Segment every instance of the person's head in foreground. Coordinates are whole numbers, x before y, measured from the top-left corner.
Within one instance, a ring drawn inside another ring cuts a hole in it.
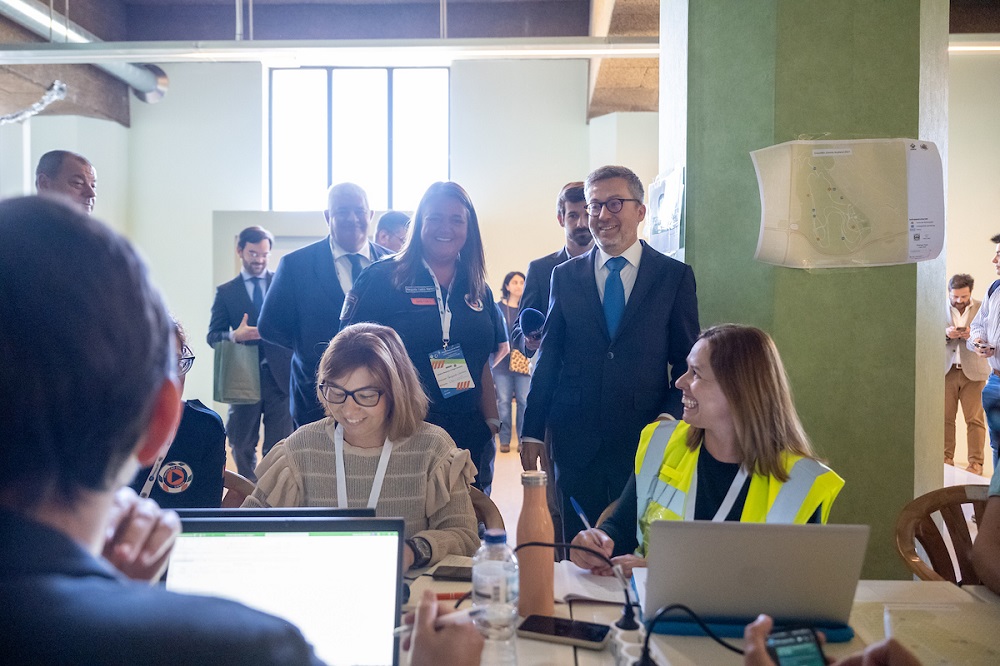
[[[427,414],[428,402],[415,369],[398,334],[390,327],[369,323],[358,323],[345,328],[334,337],[321,358],[317,375],[317,395],[327,414],[343,427],[345,440],[355,447],[380,447],[387,438],[396,442],[413,434]]]
[[[129,577],[148,581],[158,579],[180,526],[175,513],[161,513],[152,500],[141,500],[125,486],[140,465],[149,465],[171,442],[181,413],[176,332],[145,265],[128,242],[97,221],[57,201],[34,197],[0,201],[0,275],[0,352],[5,360],[0,385],[5,414],[0,420],[0,558],[0,606],[6,609],[0,641],[7,663],[153,663],[182,643],[186,660],[196,663],[224,660],[274,664],[318,663],[299,631],[284,621],[225,600],[176,594],[118,577],[109,564]],[[413,636],[413,664],[444,663],[451,649],[467,656],[463,664],[477,664],[482,639],[470,625],[438,631],[432,626],[437,604],[424,598]]]

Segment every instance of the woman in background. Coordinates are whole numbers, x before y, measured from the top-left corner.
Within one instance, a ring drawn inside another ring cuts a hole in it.
[[[512,349],[508,355],[497,360],[492,369],[493,377],[496,388],[499,417],[501,423],[499,435],[501,452],[509,452],[512,435],[512,400],[516,398],[517,408],[517,445],[519,446],[528,391],[530,387],[530,375],[528,359],[519,351]],[[520,300],[524,289],[525,275],[518,271],[511,271],[505,277],[502,286],[502,298],[496,305],[505,324],[508,340],[511,339],[513,329],[518,317]]]
[[[507,336],[485,279],[485,259],[477,216],[469,195],[455,182],[437,182],[428,188],[415,211],[408,243],[400,253],[371,265],[359,276],[344,303],[342,325],[368,321],[391,327],[398,333],[417,372],[430,402],[427,420],[443,428],[459,447],[469,451],[478,469],[475,485],[488,494],[492,481],[495,452],[493,438],[500,428],[494,384],[490,369],[490,357],[501,358],[508,352]]]
[[[476,471],[467,451],[458,449],[445,431],[424,421],[428,403],[399,336],[390,328],[373,324],[358,324],[345,328],[331,342],[320,360],[316,391],[328,417],[304,426],[274,447],[257,467],[258,484],[254,493],[244,501],[243,507],[372,507],[378,516],[401,517],[405,520],[404,570],[428,566],[451,554],[472,556],[479,545],[476,518],[468,490]]]
[[[787,523],[827,522],[832,504],[845,483],[843,479],[816,458],[795,410],[783,364],[772,339],[762,330],[748,326],[725,324],[703,331],[688,357],[688,371],[675,382],[682,393],[683,421],[657,421],[644,428],[637,448],[635,473],[626,485],[613,515],[597,528],[581,531],[572,542],[600,550],[627,571],[645,565],[649,524],[656,520],[700,520]],[[610,575],[612,570],[600,559],[588,553],[572,549],[571,560],[599,574]]]

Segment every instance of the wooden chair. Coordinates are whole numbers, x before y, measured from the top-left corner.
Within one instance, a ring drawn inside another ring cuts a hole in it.
[[[482,523],[486,529],[496,528],[505,529],[503,518],[499,510],[495,504],[487,495],[477,488],[470,486],[469,489],[470,495],[475,511],[477,522]]]
[[[923,581],[941,581],[946,580],[959,585],[979,585],[980,581],[973,568],[971,559],[972,539],[962,505],[971,504],[977,524],[981,521],[986,504],[988,485],[958,485],[944,488],[930,492],[911,501],[902,509],[896,523],[896,542],[899,554],[908,568]],[[944,527],[953,546],[959,570],[955,570],[949,550],[941,531],[933,519],[934,513],[940,513]],[[921,559],[916,550],[917,542],[922,546],[930,562],[930,566]]]
[[[221,504],[221,508],[239,508],[247,497],[252,494],[255,489],[255,484],[245,477],[228,469],[224,470],[224,492]]]

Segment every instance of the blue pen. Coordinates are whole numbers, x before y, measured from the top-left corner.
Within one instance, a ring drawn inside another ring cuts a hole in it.
[[[581,520],[586,529],[591,529],[592,527],[585,513],[582,508],[576,500],[572,497],[570,497],[570,501],[573,508]]]

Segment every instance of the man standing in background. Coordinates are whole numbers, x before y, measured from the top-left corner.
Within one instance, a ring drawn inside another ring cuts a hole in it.
[[[325,414],[316,394],[315,377],[319,361],[329,342],[339,331],[341,310],[346,295],[363,269],[390,252],[385,248],[368,241],[368,230],[372,215],[365,191],[354,183],[339,183],[328,190],[328,205],[325,214],[330,234],[325,238],[286,255],[281,262],[266,296],[258,325],[261,337],[265,340],[292,350],[290,389],[291,411],[295,428],[322,419]]]
[[[219,286],[213,303],[207,341],[211,345],[224,341],[258,346],[261,400],[255,404],[230,404],[226,430],[238,473],[255,481],[256,451],[262,416],[264,425],[263,455],[267,455],[275,443],[288,436],[293,430],[288,397],[291,354],[287,349],[261,340],[257,325],[263,303],[275,275],[267,267],[273,244],[273,235],[258,225],[240,231],[236,251],[242,262],[240,274],[232,280]]]
[[[54,150],[46,153],[41,157],[36,168],[36,187],[39,194],[45,196],[59,196],[66,197],[86,214],[92,214],[96,200],[96,170],[88,160],[79,154],[63,150]]]
[[[557,199],[557,220],[565,235],[565,246],[558,251],[531,261],[528,267],[520,309],[532,308],[539,311],[544,315],[548,310],[551,276],[555,267],[574,257],[582,255],[593,247],[593,236],[588,226],[588,220],[585,210],[584,183],[579,181],[569,183],[562,188]],[[511,347],[520,349],[530,358],[540,346],[540,335],[524,336],[518,320],[514,327],[511,338]]]
[[[564,535],[575,535],[584,525],[568,501],[574,497],[593,522],[611,501],[617,499],[633,471],[640,430],[653,420],[681,414],[681,394],[674,381],[687,370],[687,357],[699,332],[695,279],[691,267],[661,254],[638,239],[638,229],[646,214],[642,182],[634,172],[622,166],[606,166],[593,171],[584,183],[590,227],[597,247],[556,267],[552,273],[550,304],[537,365],[531,381],[521,449],[524,468],[532,470],[548,426],[552,435],[552,460],[562,501]]]
[[[971,298],[974,280],[970,274],[956,274],[949,281],[949,311],[946,317],[946,346],[947,350],[945,384],[945,437],[944,462],[953,466],[956,443],[956,425],[958,406],[960,401],[967,429],[968,457],[967,471],[982,475],[983,469],[985,438],[985,415],[982,403],[982,393],[990,373],[989,364],[966,347],[966,341],[970,338],[969,327],[982,303]]]
[[[399,253],[406,241],[410,217],[405,213],[397,211],[389,211],[381,215],[377,223],[375,238],[375,243],[384,247],[393,253]]]

